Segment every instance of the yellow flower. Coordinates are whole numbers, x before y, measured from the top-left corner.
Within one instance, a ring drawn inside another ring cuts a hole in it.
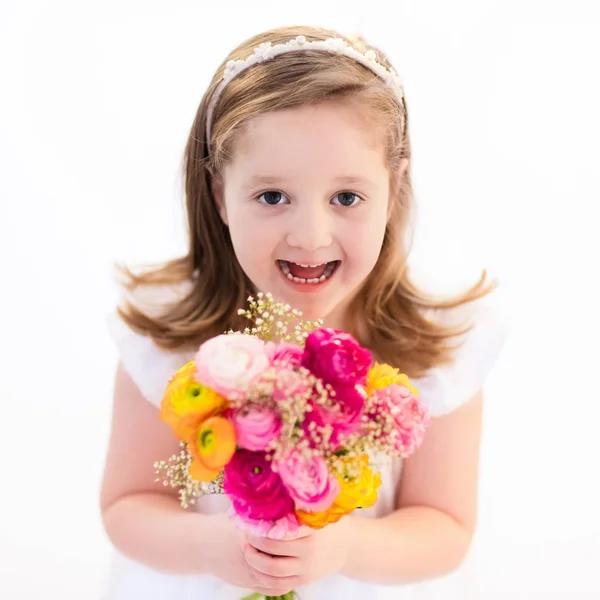
[[[296,514],[300,523],[314,529],[319,529],[331,524],[335,523],[341,519],[346,513],[339,509],[335,504],[330,508],[322,512],[314,513],[297,510]]]
[[[191,442],[194,432],[205,419],[221,412],[227,407],[228,403],[226,399],[218,394],[213,390],[198,383],[195,378],[195,363],[191,361],[182,367],[169,382],[161,403],[160,418],[171,426],[176,436],[184,442]]]
[[[407,387],[411,391],[413,395],[418,396],[418,392],[416,388],[410,384],[409,377],[405,374],[400,374],[398,369],[394,368],[387,364],[382,364],[376,363],[369,371],[367,375],[366,392],[369,397],[377,390],[395,384]]]
[[[360,474],[355,476],[349,475],[347,472],[338,477],[342,489],[335,502],[339,507],[347,513],[359,508],[369,508],[374,505],[378,497],[377,490],[381,483],[381,476],[379,472],[373,473],[372,469],[368,466],[368,457],[362,456],[359,462]]]
[[[381,484],[381,478],[380,473],[374,473],[368,465],[368,456],[361,456],[358,461],[358,465],[349,461],[344,468],[343,472],[335,474],[341,486],[341,490],[330,508],[324,511],[314,513],[297,510],[296,513],[301,523],[315,529],[321,528],[338,521],[344,516],[359,508],[370,508],[375,504],[378,495],[377,490]],[[360,469],[358,473],[353,472],[356,468]]]

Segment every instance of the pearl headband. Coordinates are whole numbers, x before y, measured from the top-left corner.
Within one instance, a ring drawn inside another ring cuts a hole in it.
[[[341,38],[330,38],[324,41],[307,41],[305,37],[301,35],[286,43],[273,45],[269,42],[261,44],[254,49],[253,53],[243,60],[229,60],[223,74],[223,79],[213,94],[207,109],[206,130],[206,139],[209,146],[214,110],[221,94],[229,82],[251,66],[264,62],[285,53],[304,50],[321,50],[346,56],[358,62],[368,68],[383,80],[395,93],[398,100],[402,105],[404,94],[403,87],[397,73],[392,69],[388,69],[379,63],[374,50],[369,50],[363,54]]]

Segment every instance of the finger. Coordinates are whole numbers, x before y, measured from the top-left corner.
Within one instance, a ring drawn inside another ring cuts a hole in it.
[[[297,530],[296,534],[287,533],[282,537],[262,536],[261,540],[262,539],[270,539],[276,541],[293,541],[309,537],[318,532],[314,529],[303,525]],[[252,538],[253,539],[257,539],[259,538],[248,531],[244,532],[246,539]]]
[[[298,557],[302,551],[302,541],[307,538],[301,538],[290,540],[279,540],[263,537],[248,535],[246,537],[248,543],[256,549],[268,554],[281,557]]]
[[[274,578],[280,578],[293,577],[299,575],[300,566],[300,562],[297,558],[291,557],[272,556],[256,549],[250,545],[247,545],[244,552],[248,565],[256,571]]]
[[[278,538],[283,540],[288,541],[304,538],[315,534],[316,530],[313,529],[307,526],[302,525],[295,534],[288,533],[282,538]]]
[[[302,525],[299,529],[297,534],[296,537],[298,538],[302,538],[309,537],[316,534],[318,530],[305,525]]]

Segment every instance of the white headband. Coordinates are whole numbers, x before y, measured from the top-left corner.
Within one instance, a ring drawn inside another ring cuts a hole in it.
[[[223,79],[215,91],[210,101],[207,109],[206,132],[206,141],[209,146],[213,116],[216,105],[223,90],[230,81],[251,66],[272,59],[276,56],[290,52],[304,50],[321,50],[347,56],[353,59],[368,68],[383,80],[396,94],[398,101],[402,104],[404,96],[403,86],[397,73],[392,69],[388,69],[379,63],[375,52],[370,50],[363,54],[341,38],[330,38],[324,41],[307,41],[305,37],[301,35],[286,43],[273,45],[269,42],[261,44],[254,49],[253,53],[243,60],[232,60],[228,62],[224,71]]]

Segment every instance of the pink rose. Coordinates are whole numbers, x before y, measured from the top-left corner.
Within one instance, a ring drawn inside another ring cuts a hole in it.
[[[242,448],[253,451],[262,451],[266,450],[272,441],[277,438],[281,430],[282,424],[279,415],[272,409],[266,406],[257,404],[250,404],[234,410],[229,413],[229,418],[235,428],[237,444]]]
[[[365,384],[366,376],[372,361],[371,352],[361,346],[350,334],[332,329],[321,328],[310,333],[306,340],[302,364],[317,377],[321,379],[326,383],[359,384]]]
[[[314,512],[326,511],[333,503],[340,491],[340,485],[336,478],[332,476],[323,457],[306,455],[300,450],[294,449],[282,459],[277,460],[276,468],[283,482],[286,486],[298,509]]]
[[[303,428],[308,438],[312,439],[310,431],[310,424],[315,423],[318,434],[328,425],[331,429],[331,436],[329,442],[334,448],[339,447],[347,437],[359,431],[362,425],[362,420],[365,410],[365,396],[357,386],[351,385],[337,384],[332,386],[335,393],[332,399],[333,403],[331,407],[315,402],[311,404],[312,410],[306,413]],[[319,445],[312,440],[314,445]]]
[[[232,396],[244,396],[252,380],[269,366],[269,362],[263,341],[253,336],[235,333],[219,335],[202,344],[195,358],[197,374],[200,383],[213,389],[218,393],[231,399]]]
[[[401,385],[393,384],[375,391],[369,400],[371,404],[368,417],[376,423],[380,438],[389,444],[390,448],[404,458],[410,456],[421,444],[424,438],[425,431],[430,421],[427,409],[413,394],[409,388]]]
[[[294,512],[294,503],[279,475],[272,470],[271,465],[264,453],[245,450],[238,450],[224,469],[223,489],[232,502],[233,509],[238,516],[247,521],[267,521],[274,526],[278,521],[287,517]]]
[[[275,342],[267,342],[266,347],[266,351],[272,364],[287,367],[297,367],[301,366],[303,354],[303,348],[297,345],[286,342],[273,343]]]

